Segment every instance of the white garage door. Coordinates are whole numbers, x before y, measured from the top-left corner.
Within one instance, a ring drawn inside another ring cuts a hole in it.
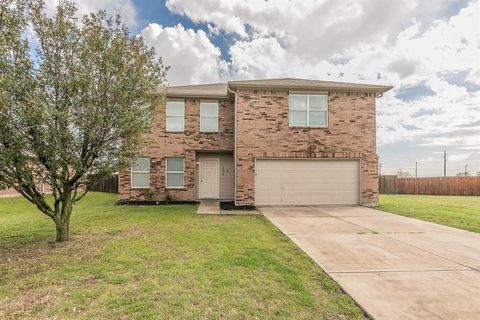
[[[255,205],[306,205],[339,204],[353,205],[359,203],[359,160],[351,160],[284,159],[257,159],[255,170]]]

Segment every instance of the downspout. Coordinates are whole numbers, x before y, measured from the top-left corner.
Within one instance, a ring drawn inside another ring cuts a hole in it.
[[[374,119],[375,123],[375,152],[377,163],[377,168],[378,170],[379,156],[377,152],[377,125],[377,114],[376,116],[377,110],[377,102],[378,101],[374,100],[375,106],[375,115]],[[374,205],[374,206],[378,205],[378,196],[380,191],[378,188],[376,204],[375,202]],[[383,97],[383,93],[380,93],[376,95],[375,98],[379,98]],[[380,175],[377,171],[378,181],[378,183],[377,184],[379,189],[379,185]]]
[[[237,104],[237,92],[230,89],[229,84],[227,81],[227,90],[234,95],[234,203],[236,206],[237,202],[237,197],[236,199],[237,193],[237,152],[236,148],[237,132],[237,108],[236,110]]]

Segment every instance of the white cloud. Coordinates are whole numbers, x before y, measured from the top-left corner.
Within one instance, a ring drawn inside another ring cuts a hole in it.
[[[480,144],[476,146],[471,146],[461,147],[458,149],[467,150],[479,150],[480,152]]]
[[[245,27],[239,16],[236,14],[232,14],[232,12],[236,12],[236,10],[240,9],[235,1],[188,1],[178,0],[171,1],[167,0],[166,5],[169,10],[176,13],[185,15],[195,22],[210,22],[224,30],[236,33],[242,36],[246,36],[247,35]]]
[[[147,45],[154,47],[159,55],[164,59],[164,63],[171,66],[168,76],[169,84],[205,83],[218,81],[225,77],[228,72],[228,67],[226,62],[221,59],[221,54],[220,49],[214,46],[210,41],[204,31],[200,30],[186,29],[179,24],[174,27],[164,27],[158,24],[153,23],[142,30],[140,34],[144,39]]]
[[[78,14],[81,16],[92,12],[96,12],[100,10],[106,10],[110,14],[120,14],[124,22],[130,27],[135,26],[137,19],[137,15],[135,7],[130,0],[74,0],[78,8]],[[54,13],[59,2],[59,0],[46,0],[45,5],[46,11],[50,14]]]
[[[477,118],[480,111],[480,92],[469,93],[466,88],[458,84],[450,83],[443,79],[442,74],[446,72],[465,70],[469,74],[477,73],[480,68],[480,46],[466,46],[460,42],[451,41],[450,45],[446,47],[443,37],[460,38],[465,33],[472,42],[480,40],[479,34],[470,34],[473,25],[478,24],[474,12],[480,12],[480,7],[477,1],[457,17],[437,24],[415,38],[406,32],[399,35],[398,40],[389,46],[379,45],[355,47],[347,51],[345,55],[336,58],[315,62],[297,55],[281,45],[274,37],[256,39],[238,42],[230,48],[232,64],[235,69],[237,78],[251,78],[293,76],[299,77],[392,84],[395,88],[378,101],[378,120],[379,130],[378,137],[380,145],[400,140],[413,139],[431,133],[444,131],[450,127],[460,126]],[[396,95],[402,87],[414,86],[423,82],[432,94],[409,101],[400,100]],[[454,141],[432,137],[428,143],[432,145],[452,145],[468,142],[461,139]],[[423,116],[418,116],[422,110],[431,110],[431,114],[427,113]],[[397,70],[391,66],[396,63],[403,65]],[[409,130],[404,127],[420,128],[420,130]],[[337,59],[347,61],[344,63],[336,63]],[[379,73],[382,77],[377,80]]]
[[[230,47],[231,63],[234,69],[233,71],[236,78],[240,79],[247,78],[262,78],[275,77],[284,72],[286,70],[281,70],[277,67],[288,65],[287,53],[281,46],[277,39],[273,37],[265,38],[254,39],[250,41],[239,41]]]
[[[364,42],[376,43],[394,39],[397,33],[402,30],[415,19],[419,20],[430,21],[445,15],[445,10],[451,6],[451,1],[445,0],[436,0],[434,4],[427,5],[425,0],[398,0],[394,1],[374,0],[357,0],[339,1],[317,0],[276,0],[272,1],[244,0],[204,0],[200,1],[180,0],[166,0],[166,6],[173,12],[184,15],[196,22],[203,22],[215,25],[227,32],[235,33],[246,39],[249,33],[259,37],[275,36],[282,44],[290,46],[291,51],[301,56],[306,56],[317,61],[355,45]]]
[[[273,1],[241,0],[206,0],[202,1],[168,0],[165,5],[173,12],[184,15],[195,22],[207,23],[211,32],[218,35],[222,31],[235,34],[237,39],[229,48],[230,60],[222,61],[219,54],[216,64],[221,68],[220,78],[235,78],[302,77],[316,79],[376,83],[393,85],[394,89],[377,100],[379,150],[393,143],[403,142],[430,150],[447,148],[453,154],[461,153],[461,147],[476,151],[480,144],[480,128],[470,125],[468,130],[461,130],[464,126],[480,119],[480,26],[480,1],[416,0],[385,1],[381,0],[336,1],[326,0],[277,0]],[[479,154],[472,154],[470,159],[480,160]],[[197,82],[196,78],[191,77],[190,82]],[[425,158],[428,152],[416,158]],[[230,72],[224,72],[227,65]],[[174,76],[173,69],[169,75]],[[402,95],[397,96],[401,89]]]
[[[448,155],[448,161],[457,162],[461,161],[465,161],[467,159],[471,156],[471,153],[466,153],[462,154],[456,154]]]

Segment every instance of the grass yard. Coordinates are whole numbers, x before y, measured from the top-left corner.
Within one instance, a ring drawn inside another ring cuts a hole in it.
[[[468,196],[435,196],[413,195],[380,195],[379,209],[390,212],[406,216],[428,221],[453,227],[475,232],[480,233],[480,197]]]
[[[0,199],[0,319],[26,318],[31,319],[55,318],[60,319],[153,319],[365,319],[364,315],[349,296],[299,249],[262,216],[196,216],[196,206],[180,205],[139,207],[115,205],[116,195],[97,193],[86,196],[74,209],[71,226],[72,240],[65,244],[51,244],[54,237],[54,224],[23,199],[19,198]]]

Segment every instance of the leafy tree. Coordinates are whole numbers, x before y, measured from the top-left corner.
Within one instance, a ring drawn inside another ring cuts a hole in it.
[[[87,193],[86,184],[93,183],[130,164],[136,154],[141,143],[141,134],[148,130],[153,105],[160,96],[152,94],[157,88],[165,83],[167,67],[157,58],[153,48],[148,48],[141,37],[132,37],[119,16],[111,17],[102,11],[84,16],[82,20],[77,19],[77,9],[72,2],[61,2],[54,16],[50,17],[45,14],[43,1],[13,0],[1,0],[0,5],[0,188],[12,187],[53,220],[56,226],[56,242],[69,240],[69,228],[73,205]],[[38,188],[42,182],[52,187],[53,200],[49,202]]]

